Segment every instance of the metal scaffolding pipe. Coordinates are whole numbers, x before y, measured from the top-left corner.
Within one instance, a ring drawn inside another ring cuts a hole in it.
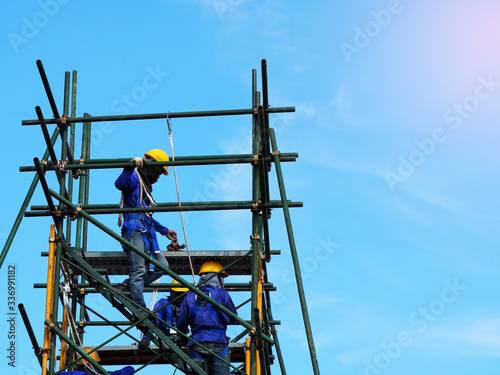
[[[224,154],[220,155],[204,155],[182,156],[176,156],[174,161],[199,160],[225,159],[242,158],[246,158],[245,162],[246,161],[251,162],[254,157],[254,154]],[[130,162],[130,158],[118,158],[96,159],[91,159],[83,158],[77,162],[82,164],[89,163],[97,164],[100,163],[125,162]],[[281,153],[281,157],[285,158],[289,157],[295,159],[299,156],[297,152],[293,152],[291,153]],[[273,161],[272,157],[267,159],[270,161]],[[152,161],[145,164],[148,165],[154,161]],[[156,165],[162,165],[161,163]],[[170,165],[169,163],[164,165]],[[50,161],[48,164],[50,165]]]
[[[53,298],[54,278],[55,272],[54,272],[56,253],[56,237],[55,226],[51,224],[50,228],[49,245],[49,256],[48,265],[47,280],[46,299],[45,316],[45,320],[49,320],[56,321],[58,317],[53,317],[52,313],[53,309]],[[47,372],[47,363],[50,352],[48,352],[51,340],[51,334],[49,330],[44,330],[43,355],[42,370],[42,374],[45,375]]]
[[[229,317],[248,329],[252,329],[253,326],[231,311],[198,289],[194,287],[189,283],[159,262],[142,251],[134,245],[110,229],[83,210],[80,210],[78,214],[82,216],[94,225],[137,254],[147,260],[152,264],[162,270],[167,275],[178,281],[183,286],[187,288],[194,293],[204,299],[227,315]],[[77,211],[77,207],[66,199],[61,195],[52,190],[50,190],[52,196],[72,209]],[[273,340],[266,337],[266,341],[273,344]]]
[[[302,280],[299,261],[296,248],[288,205],[279,156],[279,153],[275,137],[274,131],[271,127],[270,132],[273,154],[275,161],[276,172],[281,196],[283,204],[283,209],[292,258],[299,297],[304,323],[314,374],[319,375],[320,373],[312,333],[305,295]]]
[[[255,324],[256,330],[255,334],[256,338],[256,349],[260,351],[261,350],[263,349],[263,342],[262,337],[263,337],[262,333],[262,329],[260,317],[260,310],[259,308],[255,308],[253,312],[255,322],[257,323]]]
[[[199,111],[162,113],[144,114],[120,115],[95,116],[90,119],[90,122],[126,121],[133,120],[163,119],[203,117],[222,116],[245,115],[254,115],[254,108],[248,109],[220,110]],[[267,112],[270,113],[274,113],[295,112],[295,107],[276,107],[274,108],[269,108]],[[66,118],[66,123],[79,123],[87,121],[89,120],[84,117]],[[38,120],[23,120],[21,125],[35,125],[39,124]],[[61,122],[61,119],[52,119],[45,121],[49,124],[56,124]]]
[[[91,140],[92,130],[91,123],[88,121],[84,123],[88,128],[86,136],[87,136],[86,141],[86,156],[90,159],[91,151],[91,144],[92,144]],[[87,205],[89,201],[90,185],[90,171],[91,170],[87,171],[84,186],[84,197],[82,203]],[[83,251],[87,251],[88,236],[88,221],[84,219],[83,224],[83,232],[82,237]],[[88,120],[91,116],[87,113],[84,113],[84,117]]]
[[[55,212],[56,210],[52,197],[49,192],[49,188],[43,171],[41,165],[40,161],[36,156],[33,160],[35,165],[38,176],[39,177],[43,192],[47,201],[48,205],[50,211]],[[55,214],[54,217],[55,219]]]
[[[243,155],[219,155],[176,157],[176,159],[166,162],[149,162],[145,164],[146,167],[167,166],[188,166],[211,165],[234,164],[250,164],[255,162],[253,155],[241,154]],[[104,159],[100,160],[97,159],[88,161],[82,160],[77,163],[70,163],[63,166],[64,170],[77,170],[100,169],[125,168],[133,168],[133,163],[128,159]],[[283,162],[291,162],[296,161],[298,153],[282,153]],[[62,167],[57,164],[49,163],[45,167],[46,170],[58,170]],[[35,170],[32,166],[22,166],[18,168],[20,172],[31,172]],[[273,162],[272,158],[268,157],[266,162]]]
[[[159,292],[169,292],[174,287],[178,286],[178,284],[166,283],[155,283],[154,286],[148,286],[144,287],[144,292],[153,292],[155,289]],[[229,292],[246,292],[251,289],[251,285],[244,283],[225,283],[223,288]],[[76,283],[73,285],[79,289],[84,288],[86,293],[99,293],[94,287],[87,283]],[[265,291],[275,291],[278,289],[271,283],[267,283],[263,285]],[[45,289],[48,285],[45,283],[34,283],[33,286],[36,289]]]
[[[259,203],[254,204],[250,201],[226,201],[204,202],[183,202],[181,208],[194,207],[198,207],[201,209],[205,208],[207,205],[216,204],[222,207],[221,209],[232,209],[236,208],[241,209],[251,209],[258,210],[265,207],[272,208],[281,208],[282,204],[281,200],[274,200],[264,204]],[[150,210],[155,207],[143,208],[138,207],[126,208],[120,208],[118,204],[85,204],[81,207],[86,210],[88,213],[95,212],[95,210],[115,210],[119,209],[119,211],[109,211],[110,213],[141,212],[156,212]],[[174,202],[168,202],[164,203],[158,203],[156,207],[163,208],[169,208],[178,207],[178,203]],[[30,210],[37,211],[47,210],[50,208],[46,205],[32,205]],[[303,202],[296,202],[288,201],[288,207],[303,207]],[[125,211],[130,209],[134,211]],[[80,198],[79,201],[83,201]]]
[[[46,320],[49,321],[56,322],[58,318],[58,312],[59,308],[58,301],[60,289],[59,283],[55,279],[52,289],[52,297],[53,299],[51,309],[52,309],[51,316],[50,320]],[[54,241],[57,241],[56,246],[55,255],[55,259],[53,267],[54,278],[58,278],[60,274],[61,263],[62,255],[62,242],[54,238]],[[49,367],[48,371],[49,375],[53,375],[54,373],[56,358],[56,351],[57,345],[56,340],[56,336],[52,334],[50,344],[49,363]],[[59,221],[56,227],[56,234],[63,238],[63,222]]]
[[[36,105],[35,110],[40,122],[40,124],[42,131],[52,163],[52,165],[57,165],[58,160],[50,138],[44,117],[40,107]]]
[[[70,346],[82,357],[95,367],[101,374],[105,375],[109,375],[109,373],[96,361],[81,348],[75,343],[58,328],[57,325],[48,320],[45,320],[45,324],[52,332],[56,334]]]
[[[265,154],[266,156],[270,154],[269,133],[269,114],[268,91],[267,68],[267,63],[265,59],[262,59],[261,64],[262,85],[263,105],[262,104],[263,110],[263,125],[265,129],[265,136],[266,140],[265,147]]]
[[[21,302],[18,306],[18,308],[26,328],[28,335],[33,346],[34,352],[40,364],[42,367],[41,349],[38,343],[31,324],[23,304]]]
[[[67,252],[84,270],[94,281],[101,286],[99,288],[102,295],[116,308],[126,317],[130,320],[135,318],[139,318],[136,322],[130,325],[125,331],[140,324],[144,327],[139,330],[143,331],[148,329],[154,333],[153,337],[150,337],[153,342],[160,347],[162,340],[166,346],[176,353],[184,364],[189,364],[190,368],[200,374],[204,374],[200,367],[178,347],[154,324],[147,317],[156,317],[148,310],[144,309],[127,298],[121,293],[114,290],[108,282],[104,280],[100,274],[99,274],[85,262],[85,260],[72,250],[72,248],[66,247]],[[123,240],[134,252],[136,252],[157,266],[158,262],[141,252],[138,248],[127,241]],[[217,307],[217,302],[212,303],[211,298],[207,296],[203,298]],[[113,340],[113,338],[92,349],[94,350]],[[181,332],[180,334],[199,345],[201,345]],[[119,304],[113,303],[115,298],[121,303]],[[164,272],[168,268],[162,267]],[[147,313],[147,316],[140,313]],[[128,313],[127,308],[132,314]],[[122,332],[115,336],[118,337]],[[170,274],[176,275],[174,272]],[[184,368],[183,372],[187,372]],[[96,311],[91,311],[96,314]]]
[[[286,370],[279,340],[275,326],[272,322],[274,320],[271,306],[271,302],[270,293],[265,290],[264,293],[268,302],[266,311],[269,320],[268,323],[270,326],[270,332],[275,342],[275,346],[276,352],[282,375],[286,375]],[[263,262],[263,272],[264,282],[267,283],[268,279],[267,264]]]
[[[118,208],[90,208],[86,210],[88,214],[94,214],[92,215],[103,214],[130,213],[151,212],[161,212],[198,211],[221,210],[227,210],[246,209],[251,210],[267,208],[283,208],[282,204],[278,201],[279,202],[273,201],[267,204],[261,204],[255,205],[251,202],[247,203],[233,204],[230,202],[214,203],[208,202],[182,206],[168,206],[146,207]],[[54,211],[30,211],[25,213],[25,217],[35,217],[52,216],[58,213]],[[302,207],[302,202],[291,202],[289,207]],[[65,215],[72,214],[72,210],[62,209],[60,214]]]
[[[50,105],[55,119],[60,119],[59,110],[58,112],[57,106],[54,99],[51,88],[49,83],[41,60],[37,60],[36,62],[43,85]]]
[[[65,74],[64,97],[63,114],[69,114],[70,92],[70,73],[68,70]],[[70,124],[70,132],[69,137],[70,139],[68,147],[69,152],[73,155],[74,153],[75,126],[75,124]],[[68,199],[72,202],[73,194],[73,171],[70,170],[68,173]],[[71,219],[69,216],[66,221],[66,237],[71,243],[72,230]]]

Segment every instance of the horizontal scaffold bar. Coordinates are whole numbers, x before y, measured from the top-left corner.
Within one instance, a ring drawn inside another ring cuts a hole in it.
[[[190,284],[185,280],[167,267],[141,250],[136,246],[125,239],[94,218],[84,210],[80,210],[78,214],[122,244],[138,255],[147,260],[173,279],[178,281],[180,285],[187,288],[201,298],[211,304],[219,310],[226,314],[230,318],[249,330],[254,330],[253,326],[234,313],[226,307]],[[78,207],[61,195],[50,189],[50,193],[54,198],[77,212]],[[89,272],[95,276],[103,289],[109,290],[110,286],[105,280],[101,280],[101,276],[94,271],[91,267]],[[126,300],[118,299],[123,304],[137,316],[140,314],[135,308],[131,308]],[[72,257],[78,262],[80,262],[79,258],[70,247],[65,249],[70,251]],[[149,328],[156,327],[144,317],[143,323]],[[273,345],[275,341],[266,335],[263,339],[270,344]],[[159,337],[164,341],[169,339],[159,331],[160,333]],[[82,263],[85,262],[81,258]]]
[[[191,211],[223,210],[242,209],[259,210],[273,208],[283,208],[282,201],[271,201],[265,204],[255,203],[248,201],[221,201],[219,202],[186,202],[181,205],[171,203],[159,204],[155,207],[120,208],[116,205],[105,205],[103,208],[98,205],[85,205],[81,207],[89,214],[97,215],[102,214],[133,213],[148,212],[168,212]],[[29,211],[25,213],[25,217],[39,217],[57,215],[68,215],[74,213],[70,209],[58,211],[47,211],[49,206],[34,206],[33,209],[42,209],[39,211]],[[293,202],[289,201],[288,207],[303,207],[303,202]]]
[[[95,320],[97,321],[84,321],[80,324],[83,326],[116,326],[120,325],[123,326],[127,326],[133,324],[132,322],[128,321],[108,321],[110,322],[103,321],[99,321]],[[277,325],[281,325],[281,321],[279,320],[274,320],[267,322],[270,324]],[[250,321],[246,321],[249,322],[250,324]]]
[[[193,267],[196,273],[207,260],[214,260],[225,266],[232,264],[226,271],[231,275],[251,275],[251,258],[248,251],[236,250],[220,250],[216,251],[198,250],[190,250],[190,256]],[[124,251],[86,251],[85,258],[89,265],[96,269],[100,269],[105,270],[108,275],[127,275],[129,271],[128,259]],[[186,251],[162,251],[163,255],[169,263],[169,269],[179,275],[191,275],[192,272]],[[271,254],[276,255],[280,254],[280,250],[272,250]],[[42,252],[42,256],[47,256],[48,252]],[[80,251],[79,248],[74,250]]]
[[[173,160],[166,162],[148,162],[145,166],[184,166],[207,165],[232,164],[242,164],[256,162],[253,154],[239,154],[237,155],[214,155],[177,157]],[[122,168],[132,167],[130,159],[122,159],[80,159],[78,163],[59,165],[55,165],[51,162],[47,162],[44,166],[44,170],[57,170],[61,169],[68,170],[74,170]],[[292,162],[298,157],[298,153],[284,153],[280,155],[281,161]],[[31,172],[36,170],[34,166],[22,166],[18,169],[22,172]],[[269,157],[265,159],[268,162],[273,162],[273,158]]]
[[[65,120],[66,123],[97,122],[118,121],[141,120],[175,118],[207,117],[218,116],[245,115],[256,115],[256,109],[252,108],[248,109],[221,110],[201,111],[179,112],[156,113],[150,114],[115,115],[84,117],[76,117],[72,118],[68,117]],[[276,113],[295,112],[295,107],[276,107],[266,109],[266,113]],[[21,125],[37,125],[41,122],[35,120],[23,120]],[[46,119],[46,124],[54,124],[61,123],[62,119]]]
[[[251,285],[248,283],[224,283],[224,289],[230,292],[247,292],[251,290]],[[154,286],[148,286],[144,288],[144,292],[153,292],[155,289],[159,292],[169,292],[174,287],[178,288],[178,284],[166,283],[155,283]],[[81,283],[77,284],[78,289],[84,288],[86,293],[99,293],[93,286],[91,286],[87,283]],[[276,287],[271,283],[265,283],[263,286],[265,291],[276,291]],[[45,283],[34,283],[33,287],[37,289],[45,289],[48,285]]]
[[[99,363],[105,366],[115,366],[134,365],[134,366],[142,364],[155,365],[161,365],[170,364],[168,356],[164,356],[156,357],[151,350],[140,350],[137,345],[128,345],[124,346],[105,346],[98,349],[97,352],[100,359]],[[245,361],[245,347],[244,343],[231,343],[229,346],[230,359],[231,363],[240,363]],[[160,349],[155,345],[151,343],[150,349],[157,351]]]

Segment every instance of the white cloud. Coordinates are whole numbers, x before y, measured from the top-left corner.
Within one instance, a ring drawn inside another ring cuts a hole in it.
[[[481,318],[475,321],[467,322],[456,320],[453,325],[432,327],[422,340],[416,342],[417,346],[425,347],[440,351],[454,353],[461,356],[478,357],[500,357],[500,318]]]

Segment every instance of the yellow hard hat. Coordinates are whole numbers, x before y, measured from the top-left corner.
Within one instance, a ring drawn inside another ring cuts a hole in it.
[[[91,358],[95,360],[96,362],[100,362],[101,360],[97,352],[98,351],[95,351],[90,354],[89,354]],[[93,347],[83,347],[83,350],[87,353],[89,353],[92,349],[93,351]],[[81,359],[77,364],[81,364],[83,363],[87,364],[89,362],[85,359]]]
[[[204,263],[200,268],[198,275],[211,272],[216,273],[223,269],[224,268],[219,262],[210,260]],[[225,270],[220,274],[224,277],[230,276],[229,275]]]
[[[171,288],[173,291],[180,292],[186,292],[190,290],[186,287],[173,287]],[[172,283],[175,284],[180,284],[177,280],[173,280]]]
[[[169,161],[169,156],[163,150],[159,149],[154,149],[144,154],[145,158],[149,157],[153,159],[158,162],[167,161]],[[168,166],[164,166],[162,167],[166,170],[162,173],[165,175],[168,175]]]

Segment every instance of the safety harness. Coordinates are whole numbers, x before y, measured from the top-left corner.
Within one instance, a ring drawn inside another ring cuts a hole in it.
[[[197,316],[200,311],[209,311],[212,315],[220,320],[224,323],[225,319],[223,318],[222,313],[211,304],[207,301],[196,296],[195,299],[195,304],[193,308],[190,313],[189,319],[191,322],[195,322]],[[214,356],[207,358],[203,354],[199,353],[194,350],[190,350],[191,356],[195,359],[202,360],[208,362],[212,365],[221,360]],[[211,292],[214,287],[208,286],[202,286],[200,290],[212,298],[212,294]],[[210,328],[211,332],[225,335],[226,331],[225,329]],[[215,353],[220,357],[224,358],[227,353],[228,349],[228,345],[219,353]]]
[[[146,253],[155,259],[156,259],[156,253],[160,252],[155,230],[153,224],[148,228],[144,222],[145,217],[151,219],[153,214],[152,212],[145,213],[131,213],[119,214],[118,225],[121,226],[124,218],[125,221],[134,220],[135,222],[134,226],[129,226],[125,235],[125,240],[130,240],[132,234],[134,230],[139,230],[142,235]],[[149,207],[158,206],[147,190],[143,181],[136,169],[134,172],[136,173],[139,180],[140,191],[139,194],[139,207]],[[124,201],[124,192],[122,191],[121,199],[119,207],[123,209]],[[150,263],[148,267],[150,271],[154,271],[154,265]],[[146,202],[146,206],[142,204]],[[152,241],[152,249],[150,244]],[[144,199],[144,194],[147,197]]]

